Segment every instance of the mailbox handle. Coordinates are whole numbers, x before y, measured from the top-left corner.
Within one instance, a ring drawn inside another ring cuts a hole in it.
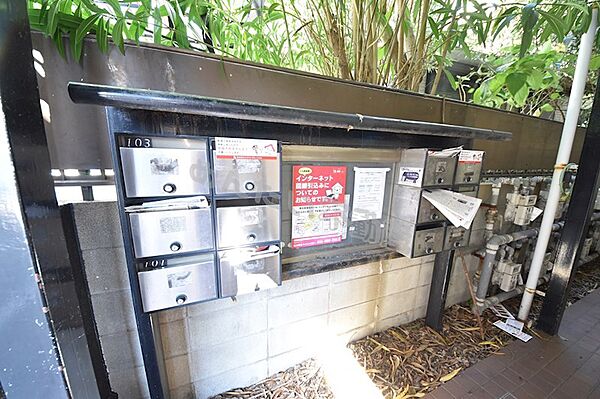
[[[182,246],[181,243],[176,241],[170,244],[170,248],[172,252],[176,252],[180,250]]]

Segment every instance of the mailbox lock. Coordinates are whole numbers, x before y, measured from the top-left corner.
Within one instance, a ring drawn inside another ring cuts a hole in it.
[[[176,297],[176,303],[180,305],[185,303],[187,299],[187,296],[183,294]]]
[[[439,219],[439,215],[436,213],[434,213],[430,216],[432,221],[433,219],[434,221],[438,219]]]
[[[437,179],[437,183],[440,184],[444,182],[444,179],[440,177],[440,178]]]
[[[163,186],[163,191],[167,193],[172,193],[176,191],[176,187],[175,185],[171,183],[168,183]]]
[[[244,186],[247,191],[253,191],[255,188],[255,184],[253,182],[249,181],[245,183],[245,186]]]
[[[252,242],[254,242],[256,239],[256,235],[252,233],[247,236],[247,241]]]
[[[454,247],[456,247],[456,248],[461,246],[461,242],[460,241],[456,241],[455,243],[454,241]]]
[[[464,180],[467,182],[471,182],[472,179],[471,176],[466,176]]]
[[[431,254],[433,253],[433,249],[429,247],[428,248],[427,247],[425,251],[427,254]]]
[[[181,243],[177,242],[174,242],[170,244],[170,247],[171,251],[176,252],[180,250],[182,246]]]

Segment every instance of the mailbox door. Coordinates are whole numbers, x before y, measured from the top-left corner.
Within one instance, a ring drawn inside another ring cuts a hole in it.
[[[244,194],[266,192],[280,192],[280,158],[279,153],[272,157],[260,159],[227,157],[228,158],[219,158],[213,151],[214,159],[214,172],[215,192],[217,195],[222,194]]]
[[[234,296],[275,287],[281,284],[281,264],[279,247],[276,252],[269,252],[269,249],[247,251],[233,250],[219,252],[220,282],[220,293],[222,297]],[[268,252],[263,254],[260,252]]]
[[[199,251],[211,249],[213,245],[212,220],[210,208],[158,211],[149,211],[129,214],[134,250],[136,257],[141,258]]]
[[[216,298],[217,294],[215,268],[213,260],[205,262],[171,267],[147,271],[139,272],[138,277],[141,293],[143,308],[145,312],[160,310]]]
[[[470,231],[462,227],[458,227],[450,225],[446,227],[446,234],[444,242],[444,249],[449,250],[463,247],[468,246],[469,242],[470,235]]]
[[[482,162],[474,163],[459,162],[457,165],[457,168],[455,180],[455,184],[471,184],[478,183],[480,179]]]
[[[261,242],[280,241],[280,210],[279,205],[258,205],[256,206],[241,206],[217,208],[217,220],[218,242],[219,248],[236,247]]]
[[[439,186],[452,185],[453,183],[457,160],[457,156],[437,155],[433,152],[429,152],[427,157],[423,181],[423,186]]]
[[[444,227],[437,227],[428,229],[420,230],[415,231],[413,247],[413,257],[417,257],[425,255],[437,253],[443,251],[444,237]]]
[[[424,223],[442,221],[446,220],[446,217],[434,206],[425,198],[421,197],[418,214],[417,223]]]
[[[137,148],[121,147],[120,152],[126,196],[131,198],[136,197],[163,197],[187,195],[205,194],[210,192],[209,186],[207,154],[206,149],[153,148]]]

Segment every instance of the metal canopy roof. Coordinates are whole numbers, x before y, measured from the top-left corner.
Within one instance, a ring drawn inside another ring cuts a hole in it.
[[[355,130],[456,138],[492,140],[511,140],[512,134],[508,132],[453,125],[441,124],[366,115],[333,112],[241,101],[142,89],[135,89],[75,82],[70,82],[68,86],[69,95],[74,102],[124,108],[180,113],[252,121],[341,129],[346,130],[350,133]]]

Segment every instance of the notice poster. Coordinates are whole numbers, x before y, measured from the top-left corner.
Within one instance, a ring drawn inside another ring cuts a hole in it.
[[[354,167],[355,174],[352,212],[351,221],[359,221],[377,219],[381,219],[382,215],[387,173],[390,169],[388,168],[366,168]]]
[[[347,171],[346,166],[308,166],[294,165],[293,170],[293,180],[292,235],[291,248],[300,248],[337,243],[342,241],[344,225],[344,205],[346,186],[346,177]]]

